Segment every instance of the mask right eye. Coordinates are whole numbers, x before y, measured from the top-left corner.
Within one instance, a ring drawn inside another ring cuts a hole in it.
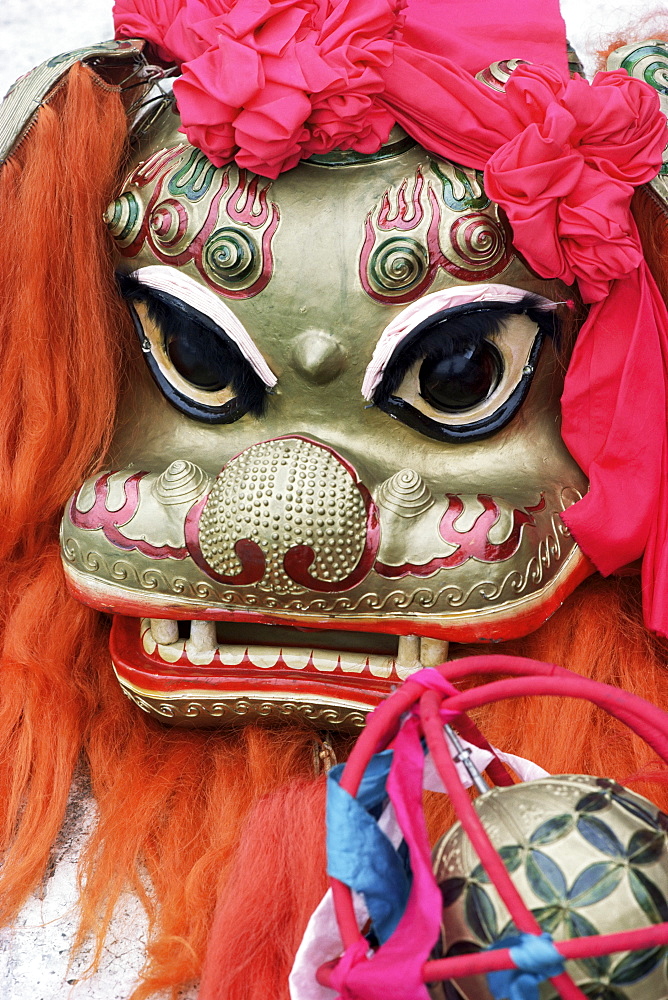
[[[204,423],[232,423],[246,414],[261,416],[266,406],[268,387],[226,331],[208,317],[174,295],[144,285],[131,276],[118,275],[122,295],[128,302],[147,365],[160,390],[172,405],[189,417]]]
[[[481,344],[471,343],[462,346],[458,352],[424,359],[419,368],[419,395],[435,410],[453,414],[471,410],[483,403],[496,389],[504,374],[504,362],[500,352],[493,342],[484,339]]]
[[[553,302],[503,286],[480,286],[483,292],[489,287],[489,293],[425,315],[412,328],[401,314],[386,330],[396,341],[390,354],[382,338],[365,377],[367,384],[365,395],[381,410],[427,437],[450,444],[483,440],[505,427],[520,409],[528,393],[538,362],[544,335],[554,336],[557,331]],[[496,287],[505,298],[493,299]],[[442,300],[448,293],[434,293]]]

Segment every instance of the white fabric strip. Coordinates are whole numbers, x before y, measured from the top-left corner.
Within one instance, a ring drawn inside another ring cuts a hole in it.
[[[494,301],[506,304],[515,304],[528,294],[526,290],[507,285],[490,283],[465,286],[457,286],[428,294],[408,306],[398,314],[382,332],[365,375],[362,387],[362,395],[368,402],[372,399],[374,392],[381,380],[386,367],[396,348],[409,333],[420,323],[436,313],[464,305]],[[533,296],[536,308],[543,311],[553,311],[559,304],[541,296]]]
[[[335,914],[332,893],[329,889],[312,915],[297,953],[289,979],[290,1000],[335,1000],[337,992],[319,985],[315,977],[317,969],[323,964],[342,954],[343,946]],[[510,766],[523,782],[548,776],[548,772],[530,760],[494,749],[496,755]],[[388,802],[379,819],[378,824],[396,849],[403,838],[392,805]],[[423,788],[443,793],[445,789],[433,763],[431,755],[426,754],[423,781]],[[492,759],[492,754],[475,746],[460,737],[461,746],[471,751],[470,759],[480,772],[484,771]],[[359,928],[363,927],[369,916],[363,897],[353,892],[354,909]],[[469,787],[472,782],[462,764],[457,763],[459,777],[465,787]],[[450,742],[446,741],[452,755],[453,751]]]
[[[183,272],[166,265],[150,265],[131,272],[131,276],[145,286],[165,293],[177,298],[206,316],[219,326],[235,343],[245,358],[268,387],[276,385],[277,379],[243,325],[225,303],[213,292]]]

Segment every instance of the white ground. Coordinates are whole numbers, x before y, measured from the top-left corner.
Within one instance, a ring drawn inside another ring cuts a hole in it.
[[[76,859],[95,809],[81,782],[72,795],[70,818],[55,852],[55,863],[39,897],[30,901],[15,928],[0,932],[0,994],[3,1000],[126,1000],[141,964],[145,929],[139,904],[130,897],[123,901],[104,954],[100,972],[92,978],[81,978],[88,960],[85,953],[69,965],[69,946],[75,927]],[[54,54],[113,37],[110,0],[0,0],[0,95],[20,75]],[[662,6],[661,0],[628,0],[623,4],[612,5],[606,0],[561,0],[570,39],[590,75],[593,71],[595,50],[630,21]]]
[[[54,851],[53,861],[40,892],[28,902],[15,926],[0,931],[0,997],[4,1000],[127,1000],[144,960],[145,922],[142,908],[135,896],[125,895],[117,908],[111,933],[108,937],[98,972],[89,978],[86,973],[92,950],[85,947],[73,960],[68,953],[76,927],[76,869],[78,856],[95,813],[95,808],[84,779],[80,778],[73,786],[68,818]],[[182,1000],[194,1000],[196,989],[183,993]]]

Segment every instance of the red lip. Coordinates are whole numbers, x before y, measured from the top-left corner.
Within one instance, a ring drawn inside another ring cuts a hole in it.
[[[380,655],[311,650],[308,645],[299,650],[265,646],[266,653],[262,657],[262,647],[242,644],[216,651],[207,665],[193,664],[184,649],[180,656],[177,644],[175,663],[166,662],[157,651],[146,651],[140,619],[116,615],[111,626],[110,649],[115,672],[126,694],[145,710],[175,724],[217,725],[222,721],[233,722],[236,713],[240,721],[267,716],[301,717],[305,721],[316,722],[326,728],[354,730],[363,725],[366,714],[379,704],[401,680],[391,658]],[[380,671],[382,662],[386,678],[373,677],[372,670]],[[317,667],[327,659],[327,670]]]

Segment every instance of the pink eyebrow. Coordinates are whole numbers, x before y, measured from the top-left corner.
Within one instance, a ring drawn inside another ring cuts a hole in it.
[[[150,265],[132,272],[132,276],[146,286],[174,296],[211,319],[234,341],[244,357],[267,386],[271,388],[277,383],[277,379],[245,328],[226,304],[219,299],[213,292],[204,287],[184,273],[169,266]]]
[[[362,386],[362,396],[370,401],[396,348],[417,325],[437,313],[472,303],[494,302],[512,305],[520,301],[528,294],[526,290],[502,284],[489,283],[466,286],[457,286],[427,294],[401,311],[384,329],[375,347],[372,358],[366,370]],[[552,311],[557,308],[558,303],[544,297],[533,295],[534,308],[544,311]]]

